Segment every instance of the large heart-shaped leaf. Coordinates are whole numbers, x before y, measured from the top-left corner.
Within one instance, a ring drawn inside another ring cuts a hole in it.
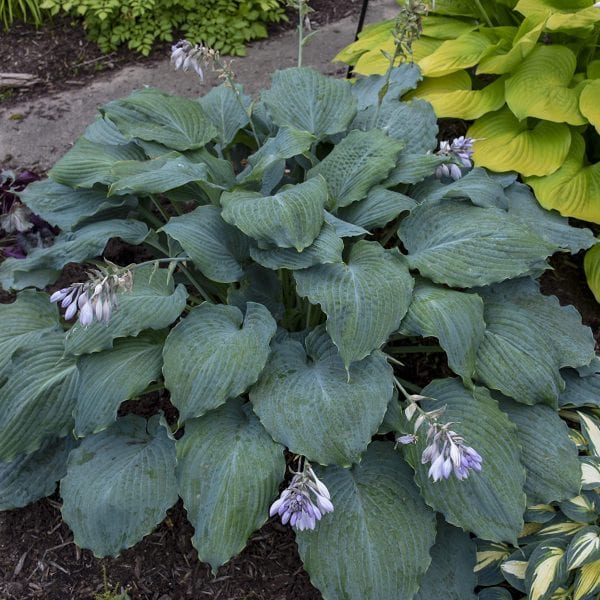
[[[597,99],[600,93],[600,80],[597,79],[586,83],[581,92],[579,100],[579,109],[583,115],[595,128],[598,133],[600,133],[600,109],[598,105]]]
[[[235,399],[198,419],[186,422],[185,434],[176,444],[178,489],[183,499],[188,518],[194,528],[193,544],[201,561],[209,563],[214,571],[243,549],[251,533],[263,525],[268,518],[269,504],[277,493],[279,484],[285,474],[285,461],[282,447],[271,439],[247,404],[242,404],[241,399]]]
[[[61,495],[63,499],[62,516],[73,532],[75,542],[79,547],[91,549],[97,557],[119,554],[123,550],[134,545],[154,529],[177,499],[177,486],[175,476],[175,444],[159,421],[159,417],[153,417],[150,421],[134,415],[127,415],[103,432],[85,438],[80,445],[69,457],[67,473],[61,482]]]
[[[249,386],[256,382],[265,365],[270,352],[269,342],[276,332],[276,323],[267,309],[260,304],[248,302],[245,315],[235,306],[203,304],[191,311],[188,316],[171,331],[164,345],[164,368],[165,386],[170,390],[172,403],[178,408],[181,422],[193,417],[197,417],[246,391]]]
[[[0,461],[11,461],[21,454],[29,454],[39,449],[48,437],[65,437],[72,427],[72,412],[75,404],[78,384],[78,373],[75,359],[64,356],[64,333],[48,333],[39,339],[35,346],[21,349],[14,353],[10,364],[5,372],[6,378],[0,390]]]
[[[160,378],[162,363],[162,346],[163,336],[143,334],[136,338],[128,338],[117,340],[112,349],[84,356],[79,362],[80,379],[76,405],[74,413],[75,421],[74,433],[80,437],[103,430],[116,420],[118,407],[122,402],[139,394],[152,382]]]
[[[525,472],[520,460],[520,453],[516,427],[499,408],[497,403],[485,388],[465,389],[459,380],[453,379],[435,380],[422,390],[422,394],[432,399],[421,402],[423,409],[429,411],[447,405],[442,420],[452,423],[451,429],[464,438],[466,444],[472,447],[482,456],[482,472],[471,472],[469,478],[461,481],[452,476],[434,483],[428,476],[429,464],[421,464],[421,455],[427,443],[426,436],[421,436],[416,446],[405,447],[405,451],[415,471],[415,479],[427,504],[444,515],[446,521],[485,539],[495,541],[508,541],[515,544],[523,525]]]
[[[272,196],[265,197],[253,192],[236,191],[222,194],[220,201],[223,208],[222,215],[223,219],[257,241],[285,248],[295,248],[299,253],[311,245],[320,232],[324,218],[323,210],[328,198],[327,182],[321,177],[317,177],[286,189]]]
[[[346,131],[356,111],[356,101],[352,95],[350,83],[342,79],[335,79],[327,77],[310,68],[290,68],[274,72],[272,79],[272,88],[262,93],[262,99],[276,124],[281,127],[290,127],[309,132],[318,138]]]
[[[553,253],[554,247],[502,210],[493,207],[483,208],[459,201],[437,200],[423,203],[413,210],[409,216],[401,222],[398,233],[409,253],[407,258],[410,266],[435,282],[457,287],[474,287],[508,279],[545,267],[545,258]]]
[[[588,285],[593,293],[598,303],[600,304],[600,244],[596,243],[586,254],[584,260],[584,267]]]
[[[590,329],[582,325],[580,315],[573,306],[560,306],[557,297],[540,295],[537,285],[531,280],[523,279],[494,286],[480,291],[484,301],[485,336],[477,352],[477,377],[487,386],[526,404],[545,403],[556,406],[557,398],[564,385],[559,369],[568,366],[576,367],[589,364],[594,357],[594,340]],[[552,331],[553,335],[549,336],[547,331]]]
[[[410,306],[401,326],[401,331],[406,334],[427,337],[432,336],[437,337],[448,356],[448,362],[453,371],[461,376],[466,383],[470,384],[475,370],[477,349],[483,338],[485,329],[483,300],[476,294],[465,293],[434,285],[422,280],[417,283]]]
[[[469,128],[467,135],[475,140],[473,157],[476,164],[494,171],[516,171],[526,176],[539,176],[551,174],[559,168],[567,156],[571,140],[571,130],[566,124],[547,121],[532,122],[525,119],[519,121],[507,107],[495,112],[488,113],[480,118]]]
[[[517,427],[517,434],[521,448],[521,460],[526,470],[525,490],[529,504],[546,504],[571,498],[579,494],[581,486],[581,469],[579,464],[577,447],[569,437],[567,425],[552,408],[542,405],[526,406],[504,398],[500,403],[500,407]],[[560,477],[555,476],[560,473]]]
[[[329,210],[348,205],[364,198],[372,187],[385,179],[396,163],[396,157],[405,144],[389,137],[382,131],[376,129],[365,132],[357,130],[350,132],[332,151],[327,157],[308,172],[308,177],[323,176],[327,182],[330,198],[327,206]]]
[[[390,443],[372,442],[360,463],[349,469],[334,467],[318,469],[317,473],[329,490],[334,507],[333,513],[326,515],[318,524],[315,531],[303,531],[296,534],[299,553],[312,581],[327,598],[394,600],[414,597],[422,577],[430,561],[429,551],[435,540],[435,516],[422,501],[411,479],[410,471]]]
[[[179,96],[170,96],[155,89],[149,88],[135,91],[127,98],[110,102],[100,109],[103,116],[113,122],[125,137],[158,142],[170,148],[181,151],[201,148],[218,135],[217,130],[203,110],[199,103]]]
[[[288,447],[290,451],[304,455],[310,460],[323,464],[348,465],[358,460],[382,421],[393,392],[392,371],[382,354],[377,352],[346,369],[336,348],[322,325],[306,336],[305,345],[291,339],[273,343],[272,354],[258,382],[249,392],[254,409],[264,426],[274,439]]]
[[[397,329],[411,302],[413,282],[404,259],[397,252],[384,250],[379,243],[360,240],[352,247],[347,262],[317,265],[311,268],[294,272],[298,294],[307,298],[314,304],[320,304],[322,309],[327,315],[327,331],[338,348],[346,368],[354,361],[360,360],[382,345],[393,331]]]
[[[187,295],[186,287],[180,284],[175,287],[167,269],[154,270],[152,264],[134,269],[134,279],[132,291],[118,294],[118,309],[113,314],[108,324],[95,322],[85,328],[78,322],[70,329],[65,341],[65,352],[77,355],[98,352],[112,348],[114,339],[131,336],[136,336],[145,329],[161,330],[171,324],[181,313],[185,307]]]
[[[168,235],[178,241],[197,266],[206,276],[214,281],[229,283],[239,280],[243,274],[243,263],[248,257],[248,240],[240,231],[226,223],[221,216],[220,211],[216,206],[199,206],[193,211],[184,215],[171,218],[162,228]]]

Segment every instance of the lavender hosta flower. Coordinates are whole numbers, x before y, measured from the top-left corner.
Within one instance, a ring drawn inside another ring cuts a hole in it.
[[[0,228],[4,230],[7,233],[24,232],[29,230],[33,227],[33,223],[30,222],[31,213],[30,209],[20,202],[14,202],[6,214],[0,215]]]
[[[202,46],[195,46],[186,40],[181,40],[172,46],[171,53],[171,62],[174,66],[175,70],[179,70],[188,71],[191,67],[197,74],[201,81],[204,81],[204,74],[201,64],[208,50]]]
[[[462,172],[461,167],[470,168],[473,166],[471,158],[473,153],[473,139],[460,136],[451,142],[445,141],[440,141],[440,149],[435,153],[439,156],[448,157],[448,162],[438,166],[435,172],[435,176],[439,179],[443,177],[450,178],[456,181],[462,177]]]
[[[306,460],[303,471],[295,474],[287,488],[283,491],[278,499],[270,507],[270,517],[278,513],[284,525],[288,523],[297,530],[314,529],[317,521],[321,519],[323,515],[334,510],[329,492],[324,484],[319,480]]]
[[[409,445],[414,444],[416,443],[418,438],[415,434],[407,434],[405,435],[397,436],[395,442],[396,440],[396,444],[405,445]]]
[[[442,479],[448,479],[453,473],[460,481],[468,478],[471,470],[480,472],[482,468],[482,458],[477,451],[465,444],[463,438],[451,430],[447,429],[447,425],[442,426],[432,423],[429,427],[427,437],[428,444],[423,453],[421,459],[422,464],[431,463],[428,475],[436,482]]]

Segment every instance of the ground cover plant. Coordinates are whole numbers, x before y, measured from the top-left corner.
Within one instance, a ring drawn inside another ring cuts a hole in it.
[[[474,140],[474,163],[498,172],[515,171],[532,187],[540,204],[561,214],[600,224],[600,102],[600,55],[598,49],[600,26],[600,4],[585,0],[525,0],[466,2],[439,0],[423,20],[423,35],[414,45],[414,57],[425,77],[416,90],[409,93],[407,98],[424,98],[431,102],[438,117],[448,117],[473,121],[467,133]],[[338,58],[354,65],[355,72],[366,75],[386,72],[387,60],[381,51],[388,52],[394,45],[392,20],[366,29],[360,39],[339,54]],[[600,302],[600,245],[588,252],[585,267],[590,286]]]
[[[526,185],[470,166],[468,139],[437,146],[435,114],[428,102],[399,100],[421,78],[417,66],[406,64],[352,84],[300,67],[274,73],[272,86],[254,103],[233,80],[230,69],[214,51],[182,42],[173,48],[174,66],[202,71],[208,61],[220,69],[227,82],[196,101],[146,89],[110,103],[45,179],[20,192],[20,202],[60,231],[51,246],[30,249],[25,258],[7,258],[0,266],[0,285],[19,292],[14,303],[1,306],[0,361],[0,508],[22,506],[52,492],[59,479],[62,511],[77,544],[101,556],[117,554],[153,530],[180,495],[183,500],[199,557],[215,570],[243,548],[250,534],[272,515],[295,527],[300,554],[312,581],[327,598],[475,598],[477,549],[469,532],[490,543],[516,545],[534,506],[556,503],[569,519],[568,500],[586,495],[597,437],[598,368],[592,335],[574,309],[540,293],[537,280],[554,252],[576,252],[595,243],[590,230],[571,228],[566,219],[541,209]],[[437,337],[455,377],[434,380],[418,393],[393,370],[423,337]],[[533,599],[551,597],[583,563],[547,574],[547,562],[532,560],[523,585]],[[148,390],[167,388],[172,406],[148,419],[135,414],[135,399]],[[135,263],[122,265],[99,259],[109,239],[117,237],[134,247]],[[580,452],[559,412],[583,388],[593,390],[563,416],[581,421]],[[89,275],[45,292],[68,263],[89,264]],[[596,566],[580,597],[598,592]],[[118,414],[125,400],[133,411]]]

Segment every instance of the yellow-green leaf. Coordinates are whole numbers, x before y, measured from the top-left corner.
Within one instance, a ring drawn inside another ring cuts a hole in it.
[[[584,565],[579,569],[575,583],[575,587],[573,596],[573,600],[581,600],[584,598],[591,596],[600,590],[600,560],[597,560],[588,564]]]
[[[336,55],[333,60],[351,64],[355,63],[362,54],[373,51],[391,39],[391,35],[394,25],[394,20],[389,20],[366,26],[359,35],[359,39],[354,42],[345,48]]]
[[[529,117],[534,117],[559,123],[565,122],[574,125],[584,125],[586,121],[579,109],[579,88],[569,88],[576,66],[576,56],[568,47],[559,45],[547,46],[539,45],[527,56],[515,72],[506,82],[506,101],[510,109],[519,120]]]
[[[600,162],[592,165],[587,164],[585,156],[585,142],[582,135],[571,129],[571,145],[568,153],[560,169],[545,177],[527,177],[525,182],[531,186],[539,202],[544,208],[557,210],[564,216],[570,216],[600,224]]]
[[[476,21],[472,20],[466,20],[438,15],[429,15],[423,22],[423,35],[433,38],[442,40],[455,39],[461,35],[475,30],[478,26]]]
[[[593,293],[598,303],[600,303],[600,242],[587,251],[584,260],[584,268],[588,285]]]
[[[596,129],[599,134],[600,132],[600,78],[594,81],[586,83],[581,92],[579,100],[579,108],[581,112]]]
[[[571,139],[571,130],[567,125],[545,121],[541,121],[534,125],[529,125],[527,120],[519,121],[506,107],[498,111],[487,114],[480,118],[469,128],[468,136],[477,140],[474,145],[474,159],[476,164],[492,170],[501,172],[514,170],[526,176],[551,174],[559,168],[567,156]]]

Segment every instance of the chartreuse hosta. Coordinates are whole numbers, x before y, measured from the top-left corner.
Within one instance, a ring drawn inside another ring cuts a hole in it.
[[[423,98],[431,102],[438,117],[449,117],[473,121],[467,134],[474,139],[474,163],[497,172],[516,171],[533,189],[541,205],[565,215],[600,224],[600,52],[598,48],[600,29],[600,3],[589,0],[482,0],[474,1],[436,0],[430,7],[432,12],[422,19],[422,37],[414,43],[413,56],[425,77],[416,89],[408,93],[405,98]],[[365,75],[385,72],[389,63],[385,55],[394,49],[393,20],[366,28],[359,40],[341,52],[337,58],[354,65],[355,72]],[[596,297],[600,302],[600,245],[586,255],[585,268],[589,283]]]
[[[599,378],[592,335],[574,308],[540,293],[537,280],[554,252],[576,252],[593,244],[594,235],[539,207],[527,186],[468,165],[468,141],[462,140],[436,154],[436,117],[428,102],[398,100],[420,80],[418,67],[407,64],[355,83],[327,78],[306,67],[275,72],[271,87],[253,102],[239,86],[223,85],[194,101],[147,88],[108,104],[44,181],[29,185],[20,198],[35,213],[62,230],[52,245],[0,264],[0,285],[19,291],[14,303],[0,306],[0,507],[20,507],[54,491],[59,479],[64,519],[73,530],[75,542],[101,556],[117,554],[149,534],[181,496],[194,530],[193,545],[214,570],[242,550],[251,534],[273,515],[294,526],[303,564],[325,598],[385,599],[477,598],[477,548],[471,534],[499,549],[516,545],[537,505],[552,506],[556,537],[575,562],[548,575],[530,556],[523,584],[533,598],[547,598],[581,572],[588,592],[599,587],[587,574],[588,547],[572,546],[561,526],[593,495],[598,394]],[[432,381],[419,394],[397,376],[397,367],[420,337],[437,338],[456,376]],[[179,416],[169,422],[159,413],[149,419],[118,411],[123,402],[164,386]],[[143,263],[122,266],[97,259],[113,236],[145,249]],[[53,287],[66,263],[90,263],[90,279]],[[561,415],[582,422],[571,433],[558,410],[587,389],[582,405]]]

